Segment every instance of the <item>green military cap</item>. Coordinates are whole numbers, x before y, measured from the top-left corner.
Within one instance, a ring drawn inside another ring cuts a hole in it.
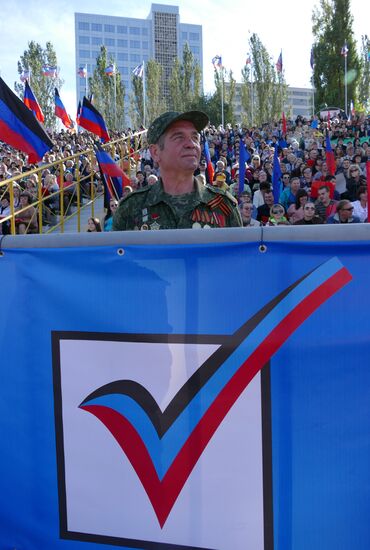
[[[181,120],[189,121],[193,123],[198,132],[200,132],[206,127],[209,122],[209,117],[204,112],[198,111],[190,111],[182,113],[178,112],[170,111],[162,114],[153,121],[148,130],[147,137],[148,144],[155,144],[172,123]]]

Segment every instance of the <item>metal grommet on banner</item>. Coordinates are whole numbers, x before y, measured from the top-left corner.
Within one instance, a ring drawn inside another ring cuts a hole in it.
[[[117,253],[119,256],[123,256],[125,253],[124,249],[120,248],[118,250],[117,248]]]
[[[261,226],[261,235],[260,239],[259,252],[264,253],[267,251],[267,247],[264,243],[263,226]]]

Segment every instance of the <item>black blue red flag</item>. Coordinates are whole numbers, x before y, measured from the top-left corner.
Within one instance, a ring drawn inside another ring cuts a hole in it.
[[[13,147],[24,152],[28,155],[30,163],[35,163],[41,161],[45,153],[53,147],[53,143],[43,128],[29,109],[6,84],[0,77],[0,139]]]
[[[25,84],[24,97],[23,101],[26,106],[32,111],[37,119],[42,123],[44,122],[44,115],[40,106],[27,80],[25,80]]]
[[[79,125],[89,131],[99,136],[104,143],[110,140],[110,137],[103,117],[99,112],[85,96],[83,99],[82,107],[79,118]]]
[[[110,198],[119,199],[122,197],[122,191],[123,187],[130,184],[130,179],[116,163],[109,154],[105,151],[97,144],[96,157],[99,165],[100,171],[104,186],[105,194],[105,202],[109,202]]]
[[[58,91],[56,87],[55,90],[55,115],[61,119],[63,123],[67,128],[72,129],[73,127],[73,123],[65,108]]]

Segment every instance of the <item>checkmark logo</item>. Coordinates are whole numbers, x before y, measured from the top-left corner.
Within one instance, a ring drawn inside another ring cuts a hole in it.
[[[351,280],[351,275],[337,258],[333,258],[301,278],[273,299],[231,335],[225,335],[220,346],[198,369],[180,389],[163,412],[149,391],[140,384],[131,380],[118,380],[98,388],[84,399],[80,405],[82,410],[92,414],[106,426],[128,458],[147,494],[161,527],[163,527],[183,487],[210,440],[231,408],[256,374],[273,356],[295,330],[319,307]]]

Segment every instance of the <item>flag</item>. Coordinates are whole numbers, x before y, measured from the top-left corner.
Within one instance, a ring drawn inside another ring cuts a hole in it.
[[[55,115],[61,119],[63,123],[67,128],[72,129],[73,127],[73,123],[70,117],[67,113],[65,108],[62,102],[58,91],[56,87],[55,89]]]
[[[105,74],[108,76],[114,76],[116,71],[115,65],[113,64],[109,64],[105,69]]]
[[[331,124],[330,119],[331,121],[330,112],[329,110],[327,116],[327,122],[328,128],[330,131],[331,127]]]
[[[80,66],[78,69],[77,74],[82,78],[86,78],[87,76],[87,67],[85,66]]]
[[[282,134],[285,135],[286,135],[287,131],[287,124],[285,114],[285,112],[282,112]]]
[[[248,54],[248,55],[245,62],[246,65],[253,63],[252,62],[251,56]]]
[[[27,80],[26,79],[25,84],[24,98],[23,100],[24,104],[32,111],[37,119],[42,123],[44,122],[44,115],[40,106]]]
[[[11,146],[28,154],[30,163],[35,163],[41,161],[45,153],[53,147],[53,143],[43,128],[29,109],[12,91],[0,77],[0,139]]]
[[[208,142],[205,136],[204,138],[204,153],[207,165],[207,170],[209,182],[212,184],[214,176],[214,168],[211,159]]]
[[[215,67],[221,68],[222,66],[222,60],[221,56],[217,55],[212,59],[212,63],[215,69],[217,68]]]
[[[104,143],[110,140],[110,138],[104,119],[97,109],[96,109],[86,97],[83,98],[82,106],[79,119],[79,125],[89,131],[99,136]]]
[[[341,55],[345,57],[347,57],[348,52],[348,48],[346,43],[341,49]]]
[[[277,61],[276,64],[276,69],[278,73],[281,73],[283,70],[283,66],[282,51],[281,51]]]
[[[20,75],[20,79],[23,83],[28,80],[30,79],[30,74],[32,73],[28,70],[24,70]]]
[[[280,164],[278,156],[278,146],[276,143],[274,147],[275,147],[273,163],[273,172],[272,179],[273,187],[274,203],[278,203],[279,201],[281,189],[281,178],[282,174],[280,166]]]
[[[82,107],[81,105],[81,101],[79,101],[77,109],[76,117],[76,121],[77,125],[79,125],[79,121]]]
[[[108,204],[110,199],[113,198],[119,200],[122,196],[122,190],[124,186],[130,185],[130,179],[114,161],[109,154],[103,150],[101,146],[97,143],[96,157],[99,167],[102,180],[104,185],[105,197],[105,204]]]
[[[57,68],[56,66],[44,65],[42,68],[42,72],[43,76],[54,78],[57,76]]]
[[[132,74],[137,77],[139,78],[143,78],[144,70],[144,64],[143,62],[133,69]]]
[[[314,68],[314,51],[312,46],[310,56],[310,64],[312,71]]]
[[[335,160],[334,153],[332,149],[330,140],[329,133],[330,132],[326,131],[325,146],[325,156],[326,162],[328,169],[329,174],[333,176],[334,174],[335,176],[336,169],[336,165]]]
[[[240,140],[239,157],[239,184],[238,195],[240,196],[244,189],[245,180],[246,164],[250,159],[251,157],[245,146],[245,144],[241,141]]]

